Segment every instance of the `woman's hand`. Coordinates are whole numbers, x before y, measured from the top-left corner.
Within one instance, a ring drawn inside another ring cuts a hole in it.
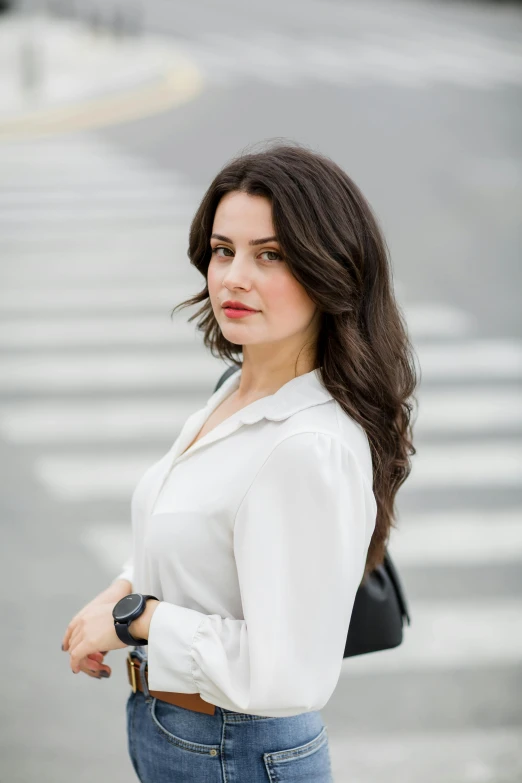
[[[85,659],[96,653],[99,655],[110,650],[125,648],[127,645],[119,639],[116,633],[112,613],[115,603],[101,604],[90,604],[78,615],[71,622],[67,629],[62,648],[70,653],[70,665],[74,674],[85,670],[86,663]]]
[[[84,616],[88,615],[93,607],[107,604],[111,604],[111,619],[114,628],[112,616],[112,607],[122,598],[129,594],[132,590],[132,585],[128,580],[117,579],[107,589],[103,591],[78,612],[69,624],[62,642],[62,650],[70,652],[70,642],[73,628],[79,627],[80,622]],[[76,671],[81,671],[92,677],[98,678],[111,676],[111,668],[103,663],[104,657],[109,649],[108,647],[101,647],[83,656],[79,661],[79,667]]]
[[[100,651],[88,655],[80,661],[80,671],[91,677],[98,679],[111,677],[111,668],[103,663],[106,652],[104,651]]]

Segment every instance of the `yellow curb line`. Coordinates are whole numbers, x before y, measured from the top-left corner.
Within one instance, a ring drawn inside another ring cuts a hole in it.
[[[160,79],[136,89],[64,106],[28,112],[17,117],[0,121],[0,141],[10,141],[94,128],[131,121],[162,112],[195,98],[203,90],[203,80],[201,72],[192,62],[181,56],[176,56],[177,64],[168,71]]]

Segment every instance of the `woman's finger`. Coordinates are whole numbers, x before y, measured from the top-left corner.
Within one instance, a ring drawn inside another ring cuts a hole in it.
[[[99,652],[88,654],[87,658],[89,662],[87,665],[92,668],[99,672],[106,672],[110,676],[111,672],[111,668],[103,663],[103,655]]]
[[[73,633],[70,638],[68,646],[68,650],[70,653],[79,642],[82,638],[82,633],[79,629],[75,629]]]
[[[77,645],[71,645],[70,660],[70,665],[71,669],[74,673],[78,673],[80,670],[80,665],[84,658],[86,658],[89,653],[89,643],[85,639],[79,638]]]
[[[106,676],[104,673],[102,676],[101,672],[102,670],[98,667],[100,666],[86,657],[80,661],[80,671],[86,674],[91,677],[95,678],[100,679]]]
[[[72,670],[76,671],[79,661],[87,657],[89,650],[84,638],[83,633],[78,631],[79,632],[74,633],[70,641],[68,651],[70,656],[69,661]]]
[[[68,651],[70,647],[70,638],[73,631],[78,624],[78,622],[86,612],[88,605],[86,605],[73,617],[68,626],[66,632],[62,641],[62,650]]]
[[[91,669],[84,665],[80,665],[80,672],[82,672],[88,675],[89,677],[97,679],[102,679],[101,673],[93,669]]]
[[[70,623],[66,630],[65,634],[62,640],[62,650],[68,651],[70,643],[70,638],[75,626],[75,618]]]
[[[80,670],[90,674],[94,676],[108,677],[111,675],[111,671],[105,667],[100,665],[85,658],[80,662]]]
[[[83,611],[76,614],[70,622],[66,630],[66,632],[62,641],[62,650],[68,651],[70,647],[71,637],[75,630],[78,628],[81,617]]]

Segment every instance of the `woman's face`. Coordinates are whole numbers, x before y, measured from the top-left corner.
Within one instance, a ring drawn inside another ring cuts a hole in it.
[[[314,336],[312,322],[317,309],[301,284],[295,279],[281,255],[272,221],[271,203],[267,198],[235,191],[225,195],[218,204],[213,223],[211,243],[212,254],[208,269],[208,290],[214,313],[225,338],[235,344],[246,346],[266,344],[286,341],[285,347],[299,349]],[[222,306],[228,300],[234,300],[254,309],[255,313],[234,319]]]

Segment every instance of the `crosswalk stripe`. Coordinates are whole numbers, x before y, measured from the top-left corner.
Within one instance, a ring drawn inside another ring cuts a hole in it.
[[[204,406],[213,391],[210,387],[198,393],[174,398],[147,398],[140,400],[125,398],[97,402],[52,401],[4,403],[0,405],[0,432],[9,441],[19,443],[46,444],[57,443],[122,442],[140,439],[165,439],[166,434],[178,433],[186,420],[195,410]]]
[[[498,563],[522,562],[522,506],[509,509],[496,509],[487,512],[479,509],[471,510],[428,512],[411,515],[399,521],[398,528],[391,531],[388,548],[395,562],[401,567],[419,567],[461,565],[484,565]]]
[[[56,347],[72,345],[126,344],[138,345],[144,343],[171,344],[173,340],[179,342],[184,339],[191,343],[195,327],[187,322],[188,315],[180,310],[171,321],[163,315],[145,313],[132,317],[101,314],[97,317],[64,315],[35,318],[19,317],[19,310],[14,317],[0,319],[0,347],[8,348],[29,347]],[[410,330],[418,340],[428,336],[444,337],[450,335],[447,324],[439,333],[435,326],[429,327],[422,323],[422,317],[417,319],[420,308],[412,307],[408,312]],[[167,269],[161,269],[164,285],[160,288],[171,292],[171,303],[175,292],[177,297],[182,290],[189,292],[185,274],[182,278],[180,269],[175,275],[173,266],[170,279],[166,276]],[[152,279],[157,286],[159,278],[141,263],[138,269],[134,268],[134,273],[143,277],[144,286]],[[196,293],[198,280],[191,291]],[[455,329],[460,331],[459,325],[455,323]],[[127,270],[124,275],[128,278]]]
[[[63,262],[64,269],[69,264],[73,269],[77,263],[89,261],[96,266],[102,264],[104,257],[109,265],[113,256],[121,258],[127,255],[131,264],[133,258],[150,258],[154,264],[159,257],[164,263],[176,257],[172,255],[181,242],[186,249],[189,226],[188,221],[179,222],[171,220],[166,223],[135,222],[127,225],[124,233],[119,224],[107,223],[103,225],[103,232],[90,230],[88,224],[58,225],[54,222],[47,227],[40,225],[38,231],[22,232],[15,226],[11,232],[6,226],[0,235],[0,250],[5,258],[5,268],[12,269],[21,257],[25,263],[35,265],[35,256],[39,258],[41,252],[44,263],[47,259],[50,252]],[[74,254],[70,252],[71,245],[75,250]],[[103,239],[103,255],[101,251],[101,243]],[[29,279],[23,280],[27,287]],[[190,274],[191,268],[185,265]],[[63,248],[70,248],[68,253]]]
[[[491,431],[514,432],[522,426],[522,394],[519,390],[507,387],[497,387],[485,388],[474,384],[473,391],[463,388],[421,389],[418,395],[419,406],[417,419],[415,425],[417,433],[458,433],[456,434]]]
[[[454,444],[449,452],[447,444],[440,446],[426,446],[416,455],[413,471],[400,492],[409,494],[431,488],[471,488],[479,486],[514,488],[522,483],[522,442],[494,442],[486,441],[478,444]],[[159,458],[151,453],[106,452],[94,456],[80,453],[43,454],[36,459],[35,468],[37,476],[52,494],[63,500],[80,501],[105,498],[124,501],[129,498],[140,475],[151,464]],[[172,428],[172,443],[176,437]]]
[[[510,509],[501,509],[488,512],[477,510],[450,511],[419,514],[407,524],[392,530],[388,550],[400,571],[409,567],[484,566],[497,564],[522,563],[522,506]],[[131,523],[99,522],[86,525],[82,534],[82,542],[110,572],[117,570],[130,554],[131,538]]]
[[[89,286],[74,288],[46,289],[27,289],[21,286],[7,290],[5,286],[0,293],[0,313],[23,313],[29,311],[50,311],[54,313],[58,310],[70,311],[128,308],[144,308],[152,306],[159,309],[163,307],[172,307],[183,300],[192,296],[203,287],[204,282],[202,278],[199,288],[180,282],[173,283],[166,280],[166,285],[160,285],[156,280],[142,286],[119,285],[109,288],[98,286]]]
[[[0,357],[0,391],[29,391],[36,392],[44,390],[69,391],[82,388],[91,389],[170,388],[193,388],[202,383],[208,388],[212,385],[220,367],[226,367],[205,351],[196,355],[158,349],[146,352],[121,352],[115,351],[74,353],[70,352],[54,352],[48,355],[42,353],[19,355],[6,354]],[[467,367],[459,369],[461,377],[481,377],[481,372],[489,379],[498,378],[517,378],[522,376],[522,344],[490,346],[491,363],[487,363],[486,358],[472,340],[466,345],[462,345],[458,353],[463,363],[467,361],[469,354],[473,354],[478,362],[467,362]],[[433,346],[427,344],[418,350],[424,380],[446,378],[445,369],[449,380],[454,377],[456,356],[454,351],[445,368],[441,365],[435,368],[430,362],[433,357]],[[170,309],[186,297],[168,295]],[[122,304],[129,305],[129,292],[120,291]],[[161,293],[152,289],[150,297],[159,297]],[[443,356],[443,348],[437,347],[437,351]],[[146,297],[142,291],[142,304]],[[98,309],[104,303],[97,303]]]
[[[38,224],[60,223],[67,220],[69,229],[79,223],[87,223],[96,221],[105,222],[136,219],[145,220],[150,224],[163,221],[167,222],[183,219],[190,219],[194,214],[197,205],[191,205],[180,197],[176,201],[164,199],[153,201],[150,197],[139,202],[124,204],[117,202],[111,202],[104,204],[90,203],[83,206],[75,205],[71,207],[57,204],[54,208],[47,207],[29,208],[25,206],[9,209],[3,207],[0,216],[0,226],[4,232],[4,225],[11,228],[26,225],[30,226],[32,231],[38,231]]]
[[[403,643],[397,648],[342,660],[342,678],[369,673],[379,673],[427,670],[449,670],[462,667],[467,669],[488,666],[510,666],[519,663],[522,658],[522,601],[516,598],[482,599],[480,603],[453,600],[449,602],[410,600],[412,624],[405,627]],[[131,525],[97,524],[86,525],[82,534],[82,543],[110,574],[116,577],[131,550]]]
[[[233,82],[242,81],[247,76],[290,87],[299,84],[303,79],[341,84],[352,84],[372,82],[388,82],[404,87],[417,88],[440,82],[460,85],[474,89],[490,89],[499,84],[519,84],[522,80],[522,58],[519,51],[506,40],[499,41],[494,37],[459,33],[457,37],[416,27],[414,38],[407,34],[403,25],[398,36],[366,36],[359,31],[359,37],[322,36],[319,40],[297,39],[293,36],[264,32],[261,37],[254,35],[239,36],[219,34],[219,48],[214,37],[204,33],[190,43],[190,53],[204,71],[208,80],[220,82],[226,77]]]
[[[477,339],[441,344],[424,344],[417,349],[421,369],[423,378],[453,380],[460,380],[468,378],[522,378],[522,342],[516,339],[505,339]]]
[[[106,570],[110,574],[115,578],[123,570],[123,566],[131,554],[132,535],[130,523],[99,523],[88,523],[83,526],[80,536],[80,541]]]
[[[432,302],[416,302],[402,305],[409,332],[417,339],[436,338],[445,336],[452,337],[464,337],[472,334],[477,325],[475,320],[469,313],[442,303]]]
[[[20,288],[29,278],[33,284],[37,281],[43,285],[51,283],[63,285],[68,289],[73,284],[81,286],[94,284],[136,286],[136,280],[141,280],[145,286],[163,279],[171,284],[177,281],[183,285],[192,274],[196,287],[198,280],[191,272],[186,254],[187,244],[185,235],[181,241],[162,247],[156,247],[152,244],[146,248],[136,246],[129,250],[116,248],[110,251],[110,259],[99,258],[93,249],[88,252],[76,251],[72,257],[68,258],[54,250],[42,249],[39,253],[38,264],[33,263],[34,249],[26,250],[22,248],[9,250],[10,260],[5,260],[2,269],[3,284],[11,290]],[[0,254],[2,249],[0,239]]]
[[[67,443],[127,441],[144,437],[163,438],[166,432],[179,431],[187,417],[198,407],[203,407],[214,388],[209,385],[197,393],[164,397],[157,396],[86,401],[65,400],[59,401],[6,401],[0,404],[0,432],[10,441],[20,443]],[[468,391],[440,392],[443,400],[438,400],[438,393],[424,392],[420,398],[420,412],[415,426],[417,434],[444,433],[457,434],[512,433],[520,430],[522,423],[522,399],[517,393],[504,388],[489,392],[474,388],[471,399]],[[191,339],[195,349],[200,349],[200,339],[190,331],[164,328],[157,336],[155,326],[150,332],[140,324],[136,329],[134,344],[153,342],[165,342],[186,344],[187,350]],[[91,344],[93,333],[87,330],[69,335],[71,345]],[[106,331],[102,320],[94,331],[94,337],[102,344]],[[43,331],[38,339],[29,338],[33,345],[47,344],[46,337],[53,336]],[[214,385],[220,375],[216,372]],[[70,334],[64,330],[61,335]]]
[[[125,206],[128,202],[136,202],[140,205],[152,202],[161,204],[165,202],[175,204],[180,201],[195,200],[197,192],[186,188],[177,188],[163,184],[158,184],[153,186],[116,187],[86,190],[78,187],[46,188],[33,189],[21,188],[14,190],[8,190],[0,187],[0,205],[4,215],[9,216],[11,210],[17,212],[20,207],[28,211],[32,209],[45,212],[65,208],[78,209],[79,212],[92,205],[93,200],[99,205],[112,207],[114,203]]]
[[[138,317],[101,315],[96,318],[92,317],[36,319],[0,320],[0,348],[6,349],[33,348],[60,348],[69,347],[74,348],[106,346],[109,341],[112,346],[123,345],[136,347],[142,345],[173,345],[191,347],[197,342],[201,345],[201,338],[197,335],[195,324],[187,322],[187,315],[173,314],[172,320],[168,314],[162,316],[142,314]]]
[[[418,452],[412,459],[412,471],[401,491],[407,493],[438,487],[452,488],[497,487],[516,487],[522,484],[522,441],[503,440],[492,440],[435,444],[424,444],[418,447]]]
[[[49,492],[62,501],[82,501],[98,499],[110,499],[130,502],[133,489],[145,471],[167,453],[167,448],[161,453],[152,451],[131,453],[119,451],[108,455],[107,453],[94,455],[63,454],[59,456],[42,455],[37,457],[34,464],[35,475]]]
[[[177,189],[185,189],[194,196],[194,185],[186,182],[173,171],[161,177],[161,173],[148,171],[140,167],[116,168],[109,163],[100,162],[80,168],[75,166],[75,155],[81,156],[83,151],[79,150],[66,160],[68,166],[64,167],[65,155],[62,161],[51,165],[65,168],[54,171],[43,165],[38,156],[46,156],[45,151],[29,156],[24,169],[17,165],[11,167],[5,163],[5,159],[0,159],[0,170],[1,174],[0,191],[7,198],[16,197],[17,192],[44,196],[41,201],[45,203],[47,193],[55,193],[73,188],[75,192],[94,196],[99,192],[122,189],[127,187],[132,191],[141,187],[146,190]],[[2,142],[2,151],[6,150]]]
[[[140,354],[131,353],[75,353],[44,357],[39,354],[9,356],[0,358],[0,392],[13,392],[22,391],[36,393],[52,391],[56,393],[117,390],[121,391],[142,390],[148,391],[169,389],[176,391],[213,388],[228,365],[206,353],[181,352],[155,353],[151,351]]]

